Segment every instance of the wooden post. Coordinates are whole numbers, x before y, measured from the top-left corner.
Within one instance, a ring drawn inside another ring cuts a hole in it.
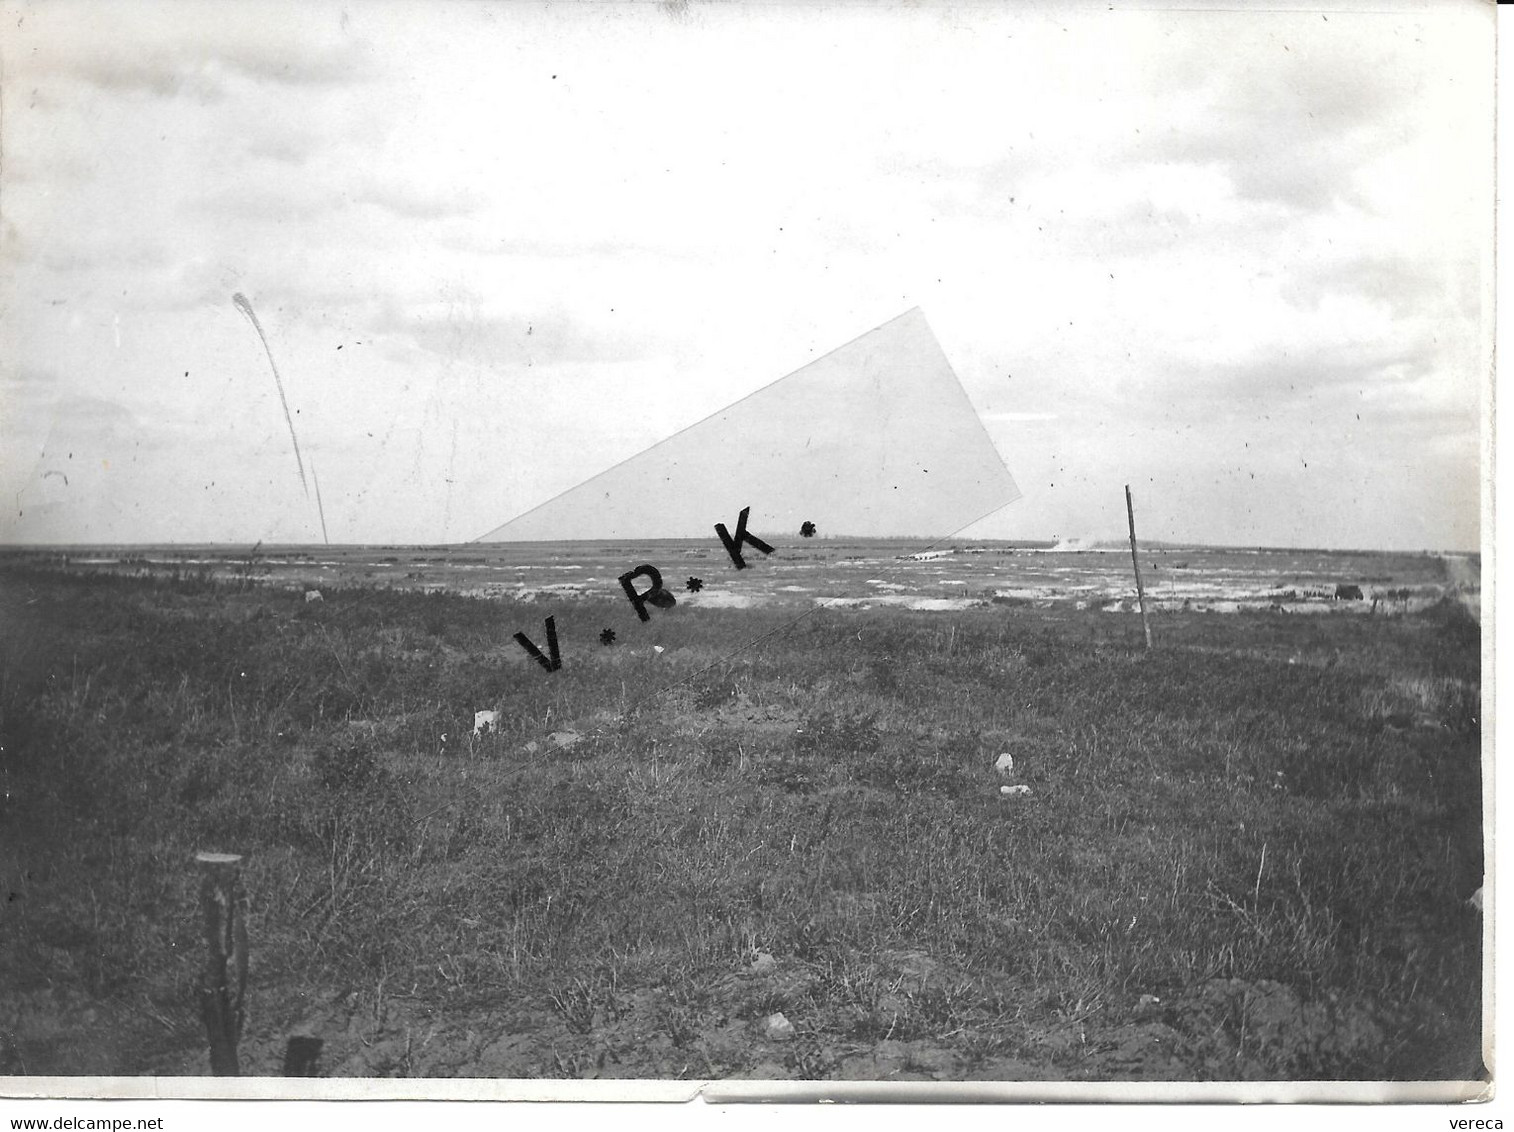
[[[1133,503],[1129,485],[1125,485],[1125,497],[1126,497],[1132,558],[1138,594],[1138,601],[1142,619],[1146,646],[1148,650],[1154,646],[1146,607],[1137,551],[1137,541],[1133,513]]]
[[[318,1075],[318,1063],[323,1046],[323,1039],[309,1036],[295,1036],[288,1039],[283,1068],[283,1077],[312,1077]]]
[[[237,1048],[244,1020],[244,997],[247,975],[246,895],[240,880],[241,855],[200,852],[195,857],[201,872],[200,901],[207,942],[207,961],[199,992],[201,1011],[210,1046],[211,1069],[214,1076],[239,1076]]]

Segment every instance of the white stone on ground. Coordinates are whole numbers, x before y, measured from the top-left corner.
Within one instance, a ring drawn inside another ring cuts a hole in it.
[[[778,1012],[768,1016],[764,1022],[764,1033],[771,1040],[787,1040],[792,1038],[795,1032],[793,1024],[782,1013]]]

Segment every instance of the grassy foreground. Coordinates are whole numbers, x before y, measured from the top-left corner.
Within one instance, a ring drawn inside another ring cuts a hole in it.
[[[953,1079],[1353,1079],[1479,1077],[1481,920],[1463,901],[1482,882],[1478,626],[1454,603],[1408,617],[1163,616],[1156,653],[1141,652],[1139,622],[1122,615],[1015,608],[953,614],[815,611],[673,609],[602,647],[608,604],[518,604],[353,588],[306,607],[296,594],[198,583],[72,577],[16,570],[0,575],[0,883],[0,1073],[208,1073],[194,993],[203,949],[190,856],[202,848],[246,854],[252,965],[243,1072],[277,1074],[289,1035],[321,1037],[325,1074]],[[521,628],[543,645],[542,618],[556,613],[565,666],[548,675],[510,639]],[[474,740],[473,711],[499,708],[501,733]],[[1013,753],[1016,777],[1002,780],[993,759]],[[1004,781],[1030,785],[1029,796],[1000,796]]]

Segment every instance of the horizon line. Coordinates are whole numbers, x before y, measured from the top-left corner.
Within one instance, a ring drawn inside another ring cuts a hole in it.
[[[393,541],[316,543],[312,542],[228,541],[55,542],[17,543],[0,540],[0,552],[176,548],[242,549],[243,554],[255,553],[260,548],[307,548],[317,550],[368,549],[475,549],[481,547],[523,547],[571,544],[600,544],[678,542],[708,542],[719,545],[711,535],[680,536],[563,538],[557,539],[513,540],[484,543],[474,540],[455,542],[405,542]],[[1481,547],[1471,550],[1442,547],[1407,548],[1210,542],[1178,539],[1155,539],[1139,543],[1143,548],[1278,551],[1334,553],[1482,555]],[[1072,550],[1102,548],[1125,550],[1129,539],[1118,535],[1091,539],[1040,536],[964,538],[951,535],[936,539],[937,543],[950,540],[963,545],[1014,544],[1080,544]],[[883,535],[821,534],[806,540],[796,534],[794,543],[767,535],[763,536],[784,546],[801,546],[819,542],[918,542],[931,536],[900,534]]]

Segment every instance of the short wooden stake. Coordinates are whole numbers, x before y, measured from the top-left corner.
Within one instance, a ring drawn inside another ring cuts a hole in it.
[[[237,1048],[244,1021],[244,998],[247,976],[246,895],[240,880],[241,855],[200,852],[195,857],[201,872],[200,901],[207,942],[207,961],[199,991],[201,1011],[210,1046],[211,1069],[214,1076],[239,1076]]]
[[[1142,618],[1146,649],[1151,649],[1153,644],[1138,559],[1136,534],[1133,513],[1133,503],[1129,485],[1125,485],[1125,491],[1132,558],[1138,594],[1138,602]]]
[[[323,1039],[309,1036],[295,1036],[288,1039],[283,1068],[283,1077],[312,1077],[318,1075],[318,1064],[323,1046]]]

